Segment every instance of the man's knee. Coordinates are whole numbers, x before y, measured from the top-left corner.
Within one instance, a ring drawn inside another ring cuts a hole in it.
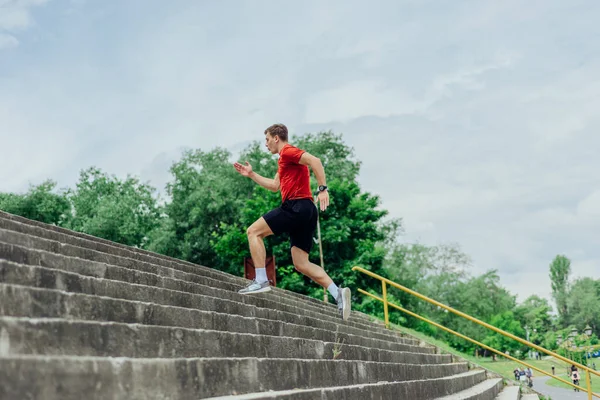
[[[308,269],[310,263],[308,258],[308,254],[307,254],[300,250],[301,249],[292,248],[292,258],[293,264],[294,266],[297,271],[302,273]]]
[[[255,238],[253,237],[263,238],[263,234],[262,236],[261,233],[259,229],[258,230],[255,226],[251,226],[247,229],[246,233],[249,239],[250,238]]]
[[[252,237],[256,237],[263,238],[271,234],[273,234],[272,233],[268,225],[264,222],[259,220],[251,225],[252,226],[248,227],[246,233],[249,238]]]

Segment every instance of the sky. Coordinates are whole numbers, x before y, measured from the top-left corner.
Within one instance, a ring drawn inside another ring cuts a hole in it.
[[[263,140],[265,127],[277,122],[285,123],[293,134],[331,130],[340,133],[362,163],[360,183],[364,190],[380,196],[391,217],[403,219],[405,233],[398,239],[403,242],[431,244],[457,243],[472,259],[472,274],[497,268],[502,284],[522,301],[531,294],[550,298],[549,264],[558,253],[571,258],[573,278],[600,275],[600,30],[600,2],[595,0],[465,1],[455,2],[438,0],[306,1],[89,0],[0,0],[0,192],[20,192],[49,178],[62,187],[73,187],[80,170],[94,165],[115,176],[137,175],[162,191],[170,178],[168,169],[185,148],[226,148],[235,153],[254,140]]]

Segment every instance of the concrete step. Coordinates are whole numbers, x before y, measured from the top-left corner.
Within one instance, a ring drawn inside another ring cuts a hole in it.
[[[519,400],[520,398],[520,387],[518,386],[506,386],[502,391],[496,398],[495,400]]]
[[[466,372],[464,364],[435,365],[417,365],[338,360],[316,360],[237,358],[151,359],[30,356],[0,357],[0,383],[0,399],[18,399],[31,398],[49,400],[80,400],[85,393],[85,399],[187,399],[249,393],[273,390],[305,389],[319,387],[344,386],[389,381],[419,381],[451,376]],[[456,379],[451,379],[448,384],[452,384]]]
[[[0,333],[3,343],[2,355],[33,355],[153,358],[234,357],[320,359],[354,360],[425,365],[439,364],[448,359],[435,355],[395,351],[291,337],[260,335],[209,330],[151,326],[135,324],[57,319],[37,319],[6,317],[0,317]],[[339,355],[335,356],[334,350],[339,350]]]
[[[142,263],[131,268],[121,267],[95,261],[91,261],[76,257],[72,257],[41,250],[32,249],[14,244],[2,243],[9,236],[11,241],[21,241],[14,233],[0,230],[0,258],[29,265],[43,266],[111,280],[118,280],[152,286],[160,286],[165,287],[165,280],[178,290],[192,292],[217,293],[216,289],[222,289],[220,296],[234,297],[239,298],[237,291],[244,286],[229,283],[199,275],[187,273],[164,267]],[[302,308],[324,315],[337,316],[337,309],[332,305],[317,306],[287,295],[286,291],[274,288],[278,295],[279,303],[294,305],[302,304]],[[353,320],[364,322],[361,318],[354,318]],[[194,283],[202,286],[193,286]],[[379,325],[380,329],[384,327]]]
[[[348,400],[383,399],[429,400],[439,396],[450,394],[467,388],[476,384],[485,379],[485,372],[479,370],[442,378],[401,382],[382,382],[370,384],[332,387],[301,390],[301,389],[282,391],[265,392],[242,395],[213,397],[212,400],[255,400],[270,399],[293,400],[310,400],[314,399],[331,400],[343,399]]]
[[[275,313],[274,318],[257,317],[253,310],[246,308],[248,315],[232,315],[220,312],[181,307],[159,305],[154,303],[120,299],[53,290],[0,283],[0,315],[34,318],[56,318],[74,320],[85,320],[128,323],[157,326],[226,331],[264,335],[283,336],[322,340],[328,342],[342,341],[347,344],[396,351],[410,351],[415,349],[404,344],[372,338],[353,328],[327,321],[314,320],[315,327],[304,325],[305,319],[300,318],[294,323],[287,323],[282,315]],[[445,362],[450,362],[451,355],[435,355]],[[271,313],[261,313],[268,317]]]
[[[539,396],[536,394],[525,394],[521,396],[521,400],[539,400]]]
[[[502,389],[503,385],[502,379],[496,378],[488,379],[478,384],[456,393],[447,396],[441,397],[437,400],[493,400]]]
[[[27,219],[0,211],[0,229],[18,232],[38,238],[42,238],[55,243],[41,242],[43,248],[57,248],[72,247],[93,250],[100,253],[127,258],[131,260],[161,266],[186,272],[206,276],[221,281],[239,285],[245,285],[245,279],[203,266],[172,258],[159,254],[123,245],[77,232]],[[328,305],[319,300],[285,290],[286,295],[319,306]],[[362,318],[371,323],[373,318],[361,313],[356,313],[355,318]],[[380,325],[384,323],[377,321]]]
[[[34,250],[14,244],[2,243],[4,231],[0,230],[0,258],[32,266],[42,266],[89,276],[138,284],[148,286],[153,286],[191,293],[203,294],[214,297],[253,304],[262,307],[281,309],[285,306],[289,306],[297,310],[299,306],[304,312],[311,312],[313,316],[338,318],[337,310],[334,306],[320,307],[310,305],[298,299],[285,296],[286,291],[275,289],[271,292],[249,296],[238,295],[237,290],[241,287],[192,274],[185,274],[175,270],[160,267],[154,268],[154,272],[145,272],[130,268],[121,267],[48,252],[41,250]],[[391,335],[398,337],[382,326],[366,323],[363,319],[352,319],[346,323],[359,328],[373,330],[387,336]],[[179,272],[177,278],[172,275]]]
[[[414,346],[402,344],[406,339],[387,332],[383,333],[368,330],[359,325],[344,322],[339,318],[324,318],[318,314],[303,310],[300,306],[296,307],[280,305],[273,309],[277,302],[263,300],[262,296],[268,296],[269,292],[255,296],[244,296],[235,294],[242,302],[204,295],[123,282],[90,277],[48,268],[23,265],[0,260],[0,281],[7,284],[54,289],[120,299],[147,302],[164,305],[190,308],[246,316],[252,316],[268,319],[275,319],[296,324],[318,327],[323,319],[331,321],[337,326],[344,325],[356,329],[357,334],[382,340],[392,341],[404,346],[406,350],[432,353],[436,350],[431,347]]]

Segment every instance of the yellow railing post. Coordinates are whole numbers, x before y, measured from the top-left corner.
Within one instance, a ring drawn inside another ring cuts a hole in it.
[[[386,282],[382,280],[383,304],[384,302],[384,312],[385,326],[388,330],[390,328],[389,319],[388,304],[387,295],[387,291]]]
[[[587,370],[586,373],[586,380],[588,396],[588,400],[592,400],[592,396],[593,392],[592,393],[591,379],[591,375]]]

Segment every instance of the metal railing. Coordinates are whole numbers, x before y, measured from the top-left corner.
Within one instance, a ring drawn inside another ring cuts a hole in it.
[[[600,398],[600,394],[592,392],[591,381],[591,373],[600,377],[600,373],[584,365],[568,359],[542,347],[518,337],[471,316],[405,287],[361,267],[356,266],[351,269],[365,274],[381,281],[383,297],[379,297],[360,289],[357,290],[363,294],[382,302],[384,307],[384,314],[385,326],[390,329],[389,316],[389,306],[395,308],[425,322],[429,323],[445,331],[455,335],[502,356],[541,373],[561,382],[580,390],[584,388],[568,381],[553,375],[525,362],[503,353],[486,345],[425,318],[388,301],[387,296],[387,285],[394,287],[429,303],[446,310],[477,324],[529,347],[537,350],[586,371],[586,391],[588,395],[588,400],[592,400],[592,396]]]

